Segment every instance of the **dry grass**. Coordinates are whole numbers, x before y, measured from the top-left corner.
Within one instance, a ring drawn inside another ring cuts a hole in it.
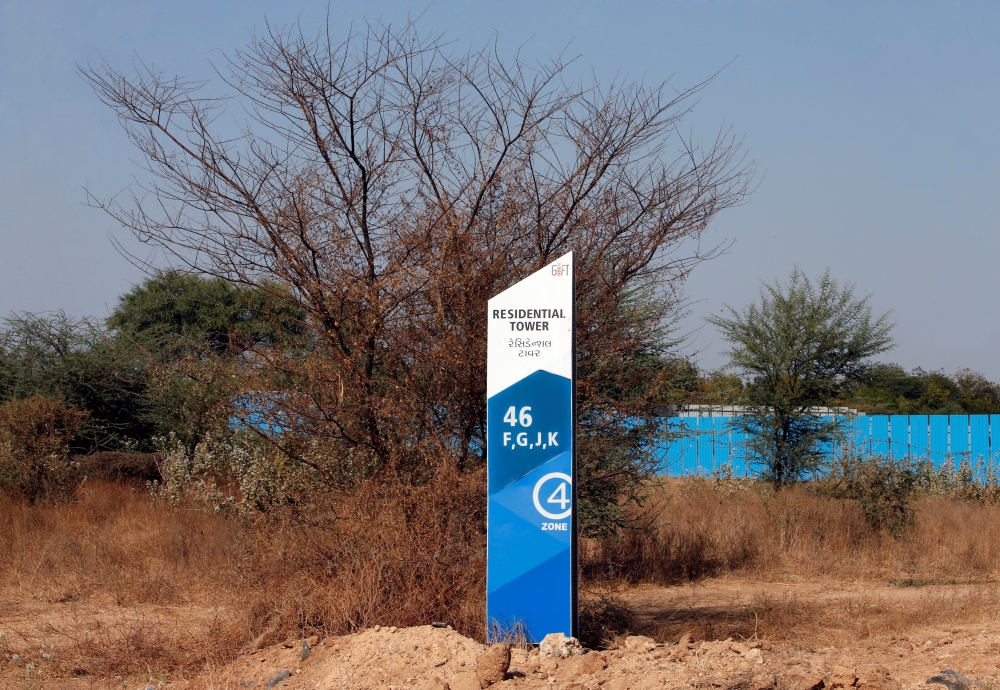
[[[223,614],[239,580],[238,564],[247,542],[247,533],[237,525],[200,511],[168,509],[133,487],[103,484],[90,486],[71,502],[57,504],[13,502],[0,497],[0,512],[8,528],[0,531],[0,590],[6,646],[37,663],[55,645],[58,671],[79,676],[127,675],[155,667],[169,673],[198,668],[222,648],[206,646],[198,640],[206,632],[219,637],[222,645],[233,641],[218,614]],[[200,620],[181,623],[157,612],[165,605],[209,608]]]
[[[642,526],[618,540],[585,543],[580,557],[589,580],[624,580],[630,583],[675,584],[704,577],[731,574],[763,580],[789,578],[831,578],[839,580],[923,580],[976,582],[993,578],[1000,567],[1000,506],[938,497],[921,497],[916,504],[916,525],[900,540],[868,527],[854,501],[832,499],[804,485],[778,491],[756,482],[713,482],[709,480],[667,480],[655,491]]]
[[[0,511],[9,526],[0,533],[0,609],[0,677],[4,650],[63,675],[102,677],[142,675],[174,676],[230,659],[242,651],[295,636],[341,634],[380,623],[402,626],[445,620],[467,635],[483,636],[484,536],[477,527],[483,523],[468,492],[477,490],[476,478],[444,478],[432,487],[417,491],[372,488],[308,513],[289,513],[278,519],[248,523],[190,506],[175,508],[132,488],[111,484],[91,485],[69,504],[31,504],[0,499]],[[61,651],[50,665],[41,660],[53,644]]]
[[[253,585],[244,597],[245,627],[259,645],[274,641],[294,630],[324,634],[343,634],[379,624],[400,627],[445,621],[467,636],[484,637],[485,537],[485,497],[480,495],[480,478],[457,475],[439,478],[433,485],[417,489],[373,485],[319,509],[255,528],[258,548],[252,561]]]
[[[690,596],[641,619],[633,618],[631,629],[667,641],[689,631],[699,640],[757,636],[779,641],[836,643],[895,634],[921,627],[971,623],[995,623],[1000,617],[1000,592],[994,583],[1000,564],[1000,506],[928,495],[917,500],[915,525],[900,539],[869,528],[853,501],[833,499],[812,487],[799,486],[777,492],[760,483],[699,480],[666,480],[654,494],[643,526],[616,541],[584,542],[581,556],[584,572],[600,596],[598,609],[620,610],[628,586],[640,584],[669,585],[694,584],[708,578],[724,578],[739,583],[744,595],[728,601],[713,600],[697,587],[690,589]],[[779,595],[767,583],[818,584],[824,595],[792,587],[793,594]]]
[[[914,592],[909,596],[898,591],[851,591],[823,597],[804,596],[800,593],[788,593],[776,596],[759,590],[746,602],[717,606],[677,606],[636,621],[633,629],[661,640],[675,640],[684,633],[691,633],[695,639],[765,639],[802,648],[815,648],[827,645],[848,646],[860,641],[889,639],[921,629],[945,630],[955,625],[995,627],[1000,619],[1000,594],[995,587],[973,585],[959,588],[931,588]]]
[[[249,522],[190,506],[172,507],[141,490],[118,484],[90,484],[70,502],[32,505],[0,498],[0,630],[0,678],[3,650],[37,660],[54,645],[58,652],[49,664],[51,674],[91,678],[183,676],[227,661],[242,651],[293,636],[339,634],[379,624],[404,626],[444,620],[465,634],[481,638],[484,632],[484,520],[480,478],[454,475],[419,490],[374,486],[310,510],[291,510],[278,517]],[[870,530],[852,502],[831,499],[801,487],[777,492],[755,483],[715,484],[709,481],[667,481],[655,495],[644,527],[616,541],[584,541],[580,558],[591,595],[582,615],[591,644],[631,629],[667,639],[691,630],[700,638],[756,635],[776,640],[845,636],[862,638],[924,626],[994,619],[1000,614],[1000,597],[991,584],[1000,560],[1000,507],[939,498],[921,498],[913,532],[899,540]],[[621,597],[633,583],[678,584],[725,576],[751,582],[877,583],[881,589],[818,600],[761,593],[727,606],[678,607],[654,618],[636,616]],[[936,582],[960,586],[915,588],[904,585]],[[886,587],[908,596],[885,596]]]
[[[196,591],[211,598],[221,582],[231,580],[232,562],[238,558],[246,535],[238,526],[196,510],[172,510],[151,500],[144,492],[130,487],[104,484],[87,486],[73,502],[52,505],[44,503],[29,504],[1,499],[0,509],[8,528],[0,532],[0,570],[8,597],[37,598],[52,602],[80,601],[96,594],[110,595],[119,606],[141,603],[174,604]]]

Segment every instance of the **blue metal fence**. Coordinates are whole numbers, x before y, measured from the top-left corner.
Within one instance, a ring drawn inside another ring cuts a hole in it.
[[[856,453],[889,456],[894,458],[929,459],[936,468],[947,462],[956,464],[962,460],[1000,457],[1000,415],[857,415],[847,421],[848,433],[847,443]],[[748,453],[748,440],[743,432],[732,428],[733,417],[671,417],[672,428],[680,432],[663,450],[667,474],[672,476],[709,475],[727,464],[736,476],[751,476],[757,472]]]

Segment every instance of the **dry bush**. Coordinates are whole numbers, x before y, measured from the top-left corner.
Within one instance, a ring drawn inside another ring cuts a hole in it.
[[[464,634],[483,639],[485,616],[485,498],[482,477],[443,472],[433,483],[420,487],[372,483],[304,515],[292,515],[256,535],[258,546],[251,569],[256,579],[242,608],[246,615],[242,625],[255,644],[265,644],[295,633],[344,634],[377,624],[406,626],[445,621]]]
[[[177,621],[167,621],[158,616],[145,614],[134,609],[118,609],[106,618],[99,618],[80,621],[70,630],[58,625],[51,625],[49,629],[60,637],[60,652],[56,656],[56,672],[60,675],[103,677],[140,675],[150,680],[188,671],[196,673],[212,658],[229,660],[230,656],[222,647],[205,645],[200,631],[181,627]]]
[[[616,529],[620,505],[656,470],[650,445],[665,429],[655,407],[674,392],[675,375],[657,357],[669,350],[667,334],[682,305],[681,288],[692,267],[715,252],[699,246],[700,235],[719,212],[742,203],[749,193],[755,165],[742,155],[740,142],[723,131],[701,145],[680,126],[706,82],[687,88],[627,81],[566,80],[564,60],[526,62],[517,54],[504,60],[494,43],[464,54],[411,22],[398,27],[375,22],[350,28],[339,39],[328,25],[313,37],[299,27],[272,28],[224,60],[220,97],[208,96],[207,86],[153,70],[123,71],[106,64],[80,72],[126,129],[149,173],[147,189],[94,202],[180,268],[246,285],[304,315],[299,327],[309,335],[288,348],[248,343],[243,415],[290,431],[268,439],[294,461],[312,466],[328,488],[348,489],[372,477],[404,476],[421,483],[448,461],[474,472],[482,463],[486,424],[486,335],[488,298],[573,250],[580,421],[578,494],[583,527],[593,534]],[[226,135],[219,117],[231,107],[240,108],[245,128],[237,140]]]
[[[88,416],[87,412],[69,407],[40,395],[35,395],[22,400],[16,400],[0,406],[0,493],[32,500],[67,492],[70,486],[69,444]]]
[[[913,503],[918,491],[919,469],[910,459],[900,459],[884,456],[872,455],[867,457],[847,457],[841,460],[833,475],[828,481],[830,496],[853,499],[861,510],[869,526],[876,530],[885,530],[897,537],[904,535],[914,523]]]
[[[147,482],[162,482],[160,468],[163,458],[163,453],[138,453],[107,451],[100,451],[87,455],[78,455],[71,458],[76,475],[79,481],[93,480],[128,483],[145,486]]]
[[[613,587],[598,587],[581,597],[578,614],[579,638],[584,646],[594,649],[611,646],[618,637],[632,633],[638,629],[638,623],[635,613],[618,589]]]

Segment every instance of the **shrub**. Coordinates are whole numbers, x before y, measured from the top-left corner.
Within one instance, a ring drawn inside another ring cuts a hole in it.
[[[959,499],[969,502],[992,503],[1000,502],[1000,464],[995,456],[986,458],[980,456],[975,460],[965,457],[959,457],[956,468],[955,458],[949,456],[937,468],[930,458],[919,460],[914,464],[920,489],[927,494]]]
[[[289,457],[274,447],[261,442],[248,433],[233,433],[225,429],[208,433],[190,449],[173,434],[157,440],[160,452],[155,454],[157,475],[149,483],[159,497],[175,505],[191,498],[222,513],[247,515],[269,512],[294,505],[304,509],[328,494],[315,470],[309,465]]]
[[[851,457],[842,461],[839,470],[834,477],[835,481],[832,492],[835,497],[853,499],[860,508],[869,527],[875,530],[886,530],[895,537],[902,536],[914,522],[913,506],[919,478],[917,469],[909,459],[894,459],[889,457],[872,455],[868,457]]]
[[[31,501],[65,492],[69,489],[71,470],[69,459],[70,442],[88,417],[87,412],[68,407],[57,401],[36,395],[25,399],[14,401],[0,407],[0,491],[10,496],[23,498]]]

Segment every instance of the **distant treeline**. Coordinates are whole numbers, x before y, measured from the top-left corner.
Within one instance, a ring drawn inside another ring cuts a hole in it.
[[[896,364],[879,363],[870,366],[860,381],[842,386],[836,393],[823,401],[822,405],[851,407],[867,414],[1000,414],[1000,385],[969,369],[963,369],[951,375],[941,371],[929,371],[919,368],[909,371]],[[694,365],[679,360],[675,367],[677,378],[676,397],[666,402],[677,404],[699,404],[740,405],[744,400],[745,385],[738,376],[722,372],[699,371]]]
[[[951,376],[939,371],[929,372],[919,368],[906,372],[902,367],[892,364],[879,364],[871,369],[863,386],[844,398],[845,403],[871,414],[1000,414],[1000,385],[969,369],[964,369]]]
[[[72,453],[85,454],[98,450],[151,452],[157,439],[171,434],[189,448],[232,417],[234,397],[240,384],[239,371],[247,369],[247,353],[272,344],[281,349],[308,350],[308,331],[304,315],[262,291],[237,286],[224,280],[164,271],[123,294],[109,318],[103,321],[71,318],[62,313],[11,315],[0,329],[0,405],[39,396],[77,411],[69,444]],[[874,364],[861,381],[843,387],[823,404],[853,407],[870,414],[1000,414],[1000,385],[967,368],[952,375],[939,371],[907,370],[897,364]],[[703,371],[684,359],[665,357],[657,371],[671,382],[665,404],[741,404],[745,389],[739,377],[728,373]]]
[[[225,281],[166,271],[143,282],[122,296],[107,320],[75,319],[63,314],[16,314],[5,319],[0,333],[0,404],[7,405],[40,397],[76,412],[66,431],[69,452],[83,454],[99,451],[152,451],[157,438],[172,435],[185,444],[195,444],[211,429],[227,422],[236,386],[237,361],[249,346],[294,339],[302,333],[302,316],[259,291],[242,288]],[[34,404],[35,415],[45,408]]]

